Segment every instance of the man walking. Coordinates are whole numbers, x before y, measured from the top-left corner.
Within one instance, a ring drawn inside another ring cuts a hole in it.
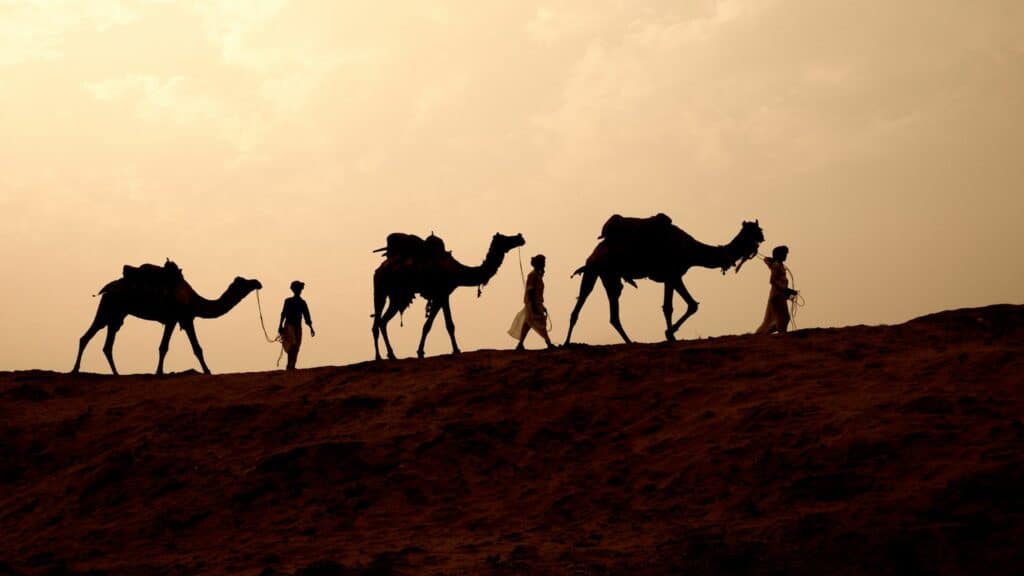
[[[304,283],[297,280],[292,282],[290,287],[294,295],[286,299],[283,306],[278,330],[283,348],[288,357],[286,370],[294,370],[302,339],[302,329],[301,324],[303,320],[309,327],[311,336],[315,337],[315,332],[313,328],[307,303],[302,299],[301,294],[304,288]]]

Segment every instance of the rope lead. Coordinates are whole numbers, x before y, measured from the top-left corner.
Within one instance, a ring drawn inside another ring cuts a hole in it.
[[[269,343],[276,343],[281,342],[281,338],[280,334],[272,340],[266,330],[263,316],[259,290],[256,290],[258,308],[261,330],[262,328],[266,341]],[[282,343],[281,349],[275,366],[279,366],[284,353],[284,347]]]

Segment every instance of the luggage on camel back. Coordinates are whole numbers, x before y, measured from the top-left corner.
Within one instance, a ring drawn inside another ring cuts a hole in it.
[[[670,217],[662,213],[658,213],[654,216],[645,218],[627,217],[616,214],[610,217],[603,226],[599,239],[614,241],[623,241],[632,243],[636,242],[643,243],[667,237],[676,228],[673,224]]]
[[[445,245],[443,240],[433,234],[424,239],[412,234],[400,233],[395,232],[387,236],[386,247],[374,250],[374,252],[383,252],[383,256],[387,258],[419,258],[444,253]]]
[[[163,266],[146,263],[139,266],[124,265],[121,279],[110,283],[101,290],[101,294],[112,290],[115,286],[129,288],[146,292],[165,295],[171,293],[183,278],[182,270],[173,262],[168,259]]]

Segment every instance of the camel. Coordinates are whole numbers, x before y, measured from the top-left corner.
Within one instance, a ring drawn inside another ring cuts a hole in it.
[[[626,343],[631,343],[619,320],[619,301],[623,280],[636,288],[635,280],[645,278],[664,284],[663,310],[666,323],[665,337],[669,341],[675,341],[675,332],[697,311],[698,303],[690,294],[681,279],[691,267],[721,268],[723,274],[735,265],[737,273],[743,263],[755,256],[764,236],[758,222],[743,222],[741,229],[734,239],[724,246],[712,246],[701,243],[673,224],[668,216],[660,214],[649,218],[630,218],[614,215],[605,224],[598,244],[583,266],[576,270],[572,275],[582,274],[580,290],[575,306],[571,313],[565,344],[569,344],[573,329],[585,302],[600,277],[609,301],[610,323]],[[678,293],[687,304],[687,310],[677,322],[672,322],[672,303],[674,293]]]
[[[374,296],[373,333],[376,359],[381,360],[378,337],[383,336],[388,359],[396,359],[387,332],[387,323],[397,314],[404,311],[418,293],[427,300],[426,317],[416,357],[423,358],[426,339],[438,312],[443,312],[454,355],[460,352],[455,336],[455,328],[450,309],[450,295],[459,286],[483,286],[496,274],[507,252],[526,243],[521,234],[510,236],[494,234],[484,261],[480,266],[470,267],[457,262],[445,248],[442,239],[431,234],[426,240],[410,234],[395,233],[388,236],[387,247],[375,251],[384,253],[386,259],[374,272]]]
[[[173,329],[177,325],[184,330],[205,374],[210,374],[195,332],[194,318],[217,318],[227,313],[251,292],[262,287],[260,281],[236,277],[222,295],[217,300],[208,300],[197,294],[184,278],[176,264],[169,260],[163,267],[147,264],[140,267],[124,266],[124,277],[110,282],[100,290],[101,299],[93,322],[80,339],[78,353],[72,373],[79,372],[82,355],[88,343],[97,332],[105,327],[107,332],[103,351],[114,375],[118,374],[113,358],[113,346],[116,335],[128,315],[159,322],[165,326],[159,348],[159,358],[156,374],[163,374],[163,366]]]

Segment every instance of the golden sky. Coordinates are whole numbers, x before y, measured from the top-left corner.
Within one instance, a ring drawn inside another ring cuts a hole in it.
[[[548,255],[547,296],[556,342],[562,339],[580,279],[568,279],[594,247],[602,222],[613,213],[642,216],[663,212],[698,239],[715,245],[730,241],[744,220],[759,219],[767,238],[763,251],[783,242],[791,247],[789,263],[807,305],[796,316],[799,328],[894,323],[939,310],[1024,300],[1024,260],[1017,245],[1024,206],[1024,3],[1017,0],[670,0],[438,1],[140,0],[0,0],[0,261],[5,264],[0,369],[71,369],[80,336],[96,312],[95,293],[127,264],[176,260],[197,292],[214,299],[236,275],[258,278],[270,330],[292,279],[302,279],[318,335],[303,347],[300,366],[345,364],[373,358],[371,274],[381,259],[373,252],[390,232],[437,233],[462,263],[479,265],[493,232],[524,233],[523,263],[538,251]],[[755,261],[736,274],[694,268],[684,279],[702,308],[679,332],[684,339],[750,332],[760,323],[768,290],[768,271]],[[523,301],[518,252],[514,250],[478,300],[474,289],[456,291],[452,305],[462,350],[513,347],[505,330]],[[264,341],[252,295],[224,318],[196,322],[208,363],[215,372],[272,369],[278,350]],[[660,341],[663,331],[660,285],[644,282],[622,294],[623,324],[636,341]],[[119,333],[115,354],[121,372],[152,372],[161,327],[131,317]],[[615,343],[600,286],[584,308],[574,341]],[[399,356],[413,356],[424,316],[420,298],[391,332]],[[166,365],[171,372],[197,367],[184,335],[176,331]],[[107,371],[100,333],[86,352],[83,370]],[[451,350],[440,321],[427,344],[428,355]]]

